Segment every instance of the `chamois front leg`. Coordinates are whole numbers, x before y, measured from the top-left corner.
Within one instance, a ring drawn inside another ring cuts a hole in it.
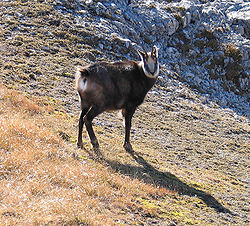
[[[83,109],[81,112],[79,119],[78,128],[78,136],[77,147],[79,148],[83,148],[82,137],[82,133],[84,121],[84,117],[88,111],[88,109]]]
[[[132,109],[128,110],[125,110],[125,137],[124,146],[125,150],[129,152],[133,152],[133,149],[131,144],[130,143],[130,137],[131,123],[133,115],[135,111],[135,109],[131,110]]]

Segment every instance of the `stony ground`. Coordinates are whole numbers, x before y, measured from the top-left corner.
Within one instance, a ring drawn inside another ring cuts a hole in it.
[[[85,150],[77,150],[72,147],[72,151],[77,159],[85,159],[91,165],[95,164],[107,167],[122,175],[137,179],[145,184],[154,185],[157,189],[165,188],[173,192],[173,194],[151,198],[147,197],[137,197],[136,201],[142,206],[142,211],[130,209],[135,219],[126,223],[136,222],[147,225],[206,224],[219,225],[226,224],[245,225],[249,224],[249,164],[250,132],[249,119],[245,116],[228,108],[223,108],[206,96],[187,84],[177,73],[168,73],[167,68],[162,67],[161,76],[154,87],[149,93],[143,105],[139,107],[133,119],[132,142],[135,152],[131,154],[125,152],[122,147],[124,131],[121,121],[117,118],[116,113],[106,113],[98,117],[94,122],[101,148],[98,153],[91,149],[88,138],[85,137],[86,146]],[[76,31],[84,33],[84,39],[69,31],[77,28],[70,19],[59,14],[50,6],[39,1],[30,3],[15,1],[0,4],[2,17],[0,22],[1,82],[9,88],[22,91],[27,97],[43,96],[49,105],[54,107],[56,113],[65,118],[64,124],[60,123],[55,127],[51,126],[52,131],[70,144],[75,142],[77,122],[79,110],[78,98],[74,89],[74,66],[106,57],[100,51],[94,48],[95,44],[87,42],[89,36],[95,34],[91,27],[84,30],[80,28]],[[112,52],[108,59],[120,58]],[[140,220],[136,221],[136,216],[140,216]],[[144,209],[150,210],[143,214]]]

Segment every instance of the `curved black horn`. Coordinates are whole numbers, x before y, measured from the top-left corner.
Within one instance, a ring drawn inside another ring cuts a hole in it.
[[[148,56],[147,52],[143,46],[142,47],[142,48],[144,52],[146,55],[147,56]]]

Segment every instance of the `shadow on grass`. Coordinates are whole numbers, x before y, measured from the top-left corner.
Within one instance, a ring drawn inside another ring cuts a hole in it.
[[[146,183],[153,184],[160,187],[163,187],[170,190],[178,192],[179,195],[187,195],[191,197],[197,197],[203,201],[207,206],[213,208],[218,212],[220,212],[232,214],[231,211],[226,208],[222,205],[212,196],[201,190],[189,186],[176,177],[175,175],[168,172],[162,172],[156,169],[146,161],[140,155],[133,151],[127,151],[131,156],[140,166],[133,166],[129,164],[122,164],[116,161],[106,159],[102,154],[99,149],[93,149],[93,153],[87,152],[90,156],[90,157],[103,164],[106,164],[114,170],[118,172],[131,177],[136,178]]]

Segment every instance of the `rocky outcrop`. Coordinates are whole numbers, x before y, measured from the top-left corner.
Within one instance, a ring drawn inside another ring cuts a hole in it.
[[[107,56],[117,59],[132,58],[136,57],[136,49],[143,47],[147,50],[154,44],[160,47],[160,59],[162,66],[162,71],[161,76],[164,79],[177,73],[177,78],[189,85],[224,107],[228,107],[239,109],[244,113],[249,113],[250,66],[250,57],[249,24],[250,7],[248,1],[238,0],[234,0],[208,1],[204,0],[162,1],[132,1],[129,5],[127,0],[121,1],[115,0],[111,1],[103,0],[98,1],[90,0],[66,0],[62,1],[55,1],[55,8],[63,14],[73,14],[74,16],[76,25],[85,28],[90,28],[95,31],[90,43]],[[111,57],[110,53],[114,53]]]

